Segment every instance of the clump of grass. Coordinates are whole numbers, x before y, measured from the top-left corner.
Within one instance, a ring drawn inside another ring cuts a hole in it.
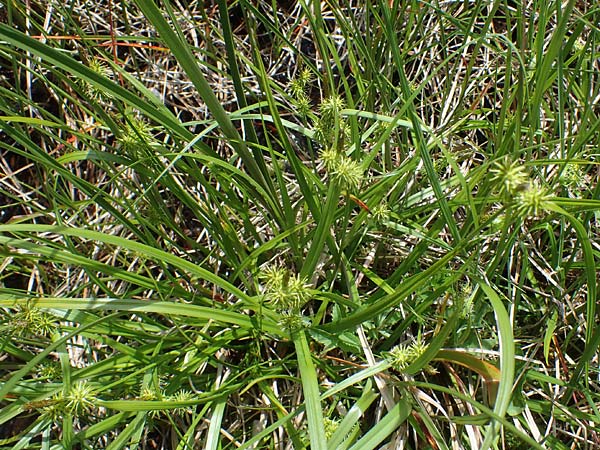
[[[145,2],[100,2],[93,10],[86,2],[8,2],[0,32],[1,221],[0,308],[3,329],[0,404],[1,446],[84,448],[180,447],[235,448],[464,448],[592,446],[597,427],[594,369],[600,338],[596,328],[597,183],[595,153],[598,123],[598,30],[592,24],[598,7],[571,1],[523,5],[391,2],[289,3],[275,10],[270,3],[217,1],[216,5]]]

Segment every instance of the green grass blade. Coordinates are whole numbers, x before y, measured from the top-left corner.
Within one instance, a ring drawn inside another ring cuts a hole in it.
[[[360,439],[349,449],[352,450],[370,450],[375,449],[379,445],[403,424],[410,415],[412,408],[409,402],[404,399],[400,399],[394,407],[375,425]]]
[[[8,395],[22,378],[32,371],[35,366],[43,361],[54,351],[55,351],[71,339],[87,329],[102,321],[109,320],[112,316],[106,316],[96,321],[79,327],[55,341],[50,345],[49,345],[42,351],[29,360],[25,365],[18,370],[13,372],[8,380],[0,384],[0,399],[5,399]],[[12,305],[6,304],[3,306],[10,306]]]
[[[36,233],[54,233],[60,235],[78,237],[117,246],[140,254],[158,261],[163,261],[181,269],[189,272],[218,286],[233,295],[249,304],[253,303],[249,296],[239,289],[210,271],[190,262],[162,250],[143,244],[117,236],[90,230],[49,225],[40,225],[12,224],[10,225],[0,225],[0,233],[19,233],[23,232]]]
[[[223,398],[216,402],[214,405],[213,411],[210,418],[210,423],[204,447],[205,450],[216,450],[219,448],[221,427],[224,416],[227,404],[227,399]]]
[[[559,56],[566,37],[572,11],[576,2],[575,0],[569,0],[565,5],[563,10],[561,4],[557,4],[557,8],[562,8],[560,22],[554,27],[552,36],[549,44],[545,52],[540,51],[541,62],[536,66],[535,87],[532,94],[530,124],[536,131],[539,126],[539,116],[543,102],[542,97],[552,84],[548,82],[550,77],[555,77],[556,73],[551,67]],[[544,33],[539,33],[538,38],[544,37]]]
[[[495,400],[494,411],[495,415],[499,417],[504,417],[511,400],[514,380],[515,368],[515,345],[511,322],[507,312],[501,300],[494,290],[481,279],[478,284],[490,301],[494,310],[496,318],[499,336],[500,348],[500,380],[497,395]],[[486,450],[492,446],[498,437],[500,423],[494,420],[487,430],[481,448],[482,450]]]
[[[118,435],[106,448],[106,450],[121,450],[127,448],[131,445],[138,445],[147,422],[147,412],[140,412],[129,423],[125,428],[123,432]]]
[[[294,342],[303,391],[308,425],[308,429],[311,450],[327,450],[322,409],[320,400],[319,383],[315,367],[312,361],[312,353],[308,344],[307,337],[304,330],[297,330],[292,333],[292,338]]]
[[[431,279],[432,275],[439,271],[460,252],[461,248],[456,248],[439,259],[430,267],[404,280],[395,290],[393,294],[387,295],[368,306],[358,310],[350,315],[334,322],[323,325],[322,328],[327,331],[335,331],[339,333],[346,329],[353,328],[372,319],[401,301],[421,286],[427,283]],[[462,271],[467,270],[464,268],[457,272],[456,276],[460,278]]]
[[[320,219],[314,232],[308,254],[305,259],[300,273],[301,277],[309,278],[314,271],[322,254],[325,243],[330,234],[331,225],[335,217],[335,214],[339,200],[340,189],[336,182],[332,182],[329,187],[326,199],[321,212]]]
[[[15,307],[21,302],[28,302],[35,307],[44,308],[52,308],[62,310],[91,310],[141,312],[155,313],[170,316],[194,317],[209,322],[213,320],[225,324],[237,325],[243,328],[253,328],[258,325],[253,318],[237,312],[229,311],[183,303],[167,302],[150,300],[122,299],[55,298],[50,297],[44,298],[7,298],[3,295],[0,299],[0,306]],[[264,319],[260,326],[269,333],[280,334],[282,330],[274,323]]]
[[[165,19],[162,12],[156,5],[153,0],[135,0],[138,6],[147,18],[154,26],[196,88],[198,93],[206,104],[208,109],[219,124],[223,132],[240,156],[250,174],[263,185],[267,187],[264,176],[254,158],[247,148],[229,117],[204,76],[190,47]]]
[[[110,94],[141,111],[146,115],[159,123],[163,124],[184,138],[190,139],[194,136],[183,127],[176,117],[161,103],[153,96],[143,98],[100,75],[64,53],[58,51],[39,41],[28,36],[17,30],[0,23],[0,39],[24,51],[28,52],[57,67],[62,69],[66,72],[90,83],[102,91]]]
[[[414,106],[410,100],[407,104],[409,117],[411,121],[416,142],[420,156],[424,164],[426,170],[427,176],[436,196],[442,214],[455,242],[460,242],[461,239],[459,231],[447,201],[446,196],[442,189],[430,155],[430,149],[422,130],[421,120],[417,114]],[[394,24],[389,6],[384,3],[383,10],[385,21],[388,28],[387,33],[392,40],[391,45],[392,53],[400,81],[401,90],[406,100],[412,97],[412,92],[405,74],[403,57],[400,52],[400,46],[397,42],[394,30]]]
[[[328,449],[339,449],[342,443],[348,440],[348,437],[352,432],[360,427],[360,418],[363,417],[369,407],[378,397],[374,390],[371,387],[372,383],[370,382],[364,386],[362,395],[350,409],[343,419],[334,433],[328,441]]]
[[[590,361],[595,355],[600,344],[600,329],[596,325],[596,321],[597,283],[596,278],[597,274],[594,253],[587,231],[581,222],[555,203],[549,207],[564,217],[565,217],[574,229],[577,235],[579,245],[581,245],[585,266],[584,270],[586,275],[587,287],[586,318],[586,345],[578,363],[574,370],[570,380],[572,384],[578,383],[583,372],[588,370],[588,366]],[[571,389],[567,390],[570,394]]]

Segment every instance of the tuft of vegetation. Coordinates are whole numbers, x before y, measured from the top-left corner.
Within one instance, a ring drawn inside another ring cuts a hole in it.
[[[5,0],[0,7],[0,448],[141,449],[526,449],[598,448],[600,427],[598,292],[600,188],[598,184],[600,129],[600,6],[593,2],[572,0],[492,1],[344,0],[338,2],[241,0],[232,1],[80,0]]]

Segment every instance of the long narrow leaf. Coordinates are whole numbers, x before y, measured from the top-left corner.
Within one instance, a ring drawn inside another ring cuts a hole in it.
[[[53,65],[62,69],[66,72],[90,83],[102,91],[122,100],[127,104],[138,109],[157,122],[165,125],[185,139],[193,139],[193,134],[182,126],[178,119],[162,104],[156,101],[154,96],[143,98],[111,81],[77,61],[65,53],[56,50],[38,40],[34,39],[15,29],[0,23],[0,38],[14,46],[32,54]]]
[[[500,349],[500,380],[494,408],[494,413],[500,417],[504,417],[511,401],[515,368],[515,346],[511,323],[507,312],[501,300],[494,290],[488,285],[480,279],[479,286],[484,292],[490,301],[495,313],[499,335]],[[484,441],[481,446],[481,450],[487,450],[495,441],[498,436],[500,423],[494,420],[487,430]]]
[[[322,409],[320,400],[319,385],[315,367],[312,361],[312,357],[307,338],[304,330],[297,330],[292,335],[296,351],[303,390],[305,404],[308,424],[308,429],[311,446],[311,450],[327,450],[324,428]]]
[[[46,225],[9,224],[11,225],[0,225],[0,233],[19,233],[23,232],[36,233],[52,233],[67,236],[73,236],[113,245],[136,252],[146,257],[153,258],[157,261],[162,261],[189,272],[218,286],[226,291],[243,300],[249,304],[253,303],[249,296],[238,288],[211,272],[197,265],[169,253],[153,247],[120,237],[107,234],[95,231],[78,228],[71,228],[59,226]]]
[[[198,93],[206,104],[208,109],[214,117],[229,140],[239,154],[250,174],[264,186],[268,187],[258,165],[244,143],[232,122],[201,71],[197,61],[188,44],[183,41],[173,28],[165,19],[162,11],[158,9],[153,0],[136,0],[136,3],[148,19],[155,27],[164,41],[196,88]]]
[[[412,408],[409,402],[404,399],[400,399],[393,409],[391,410],[374,426],[359,440],[349,449],[352,450],[370,450],[374,449],[403,424],[410,415]]]
[[[226,324],[238,325],[244,328],[254,328],[257,324],[254,319],[241,313],[183,303],[130,299],[106,299],[70,298],[66,297],[56,298],[0,298],[0,306],[13,307],[26,302],[31,305],[40,308],[49,308],[69,310],[93,310],[116,311],[144,312],[175,316],[192,317],[208,321],[215,321]],[[282,330],[274,323],[264,318],[260,326],[269,333],[280,334]]]

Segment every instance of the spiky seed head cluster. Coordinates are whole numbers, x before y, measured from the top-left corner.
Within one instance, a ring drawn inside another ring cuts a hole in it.
[[[102,77],[107,79],[111,79],[112,75],[110,68],[101,60],[99,58],[93,57],[88,61],[88,67],[94,72]],[[79,83],[82,87],[86,95],[88,95],[91,99],[96,100],[101,99],[109,99],[111,95],[106,92],[101,90],[95,85],[90,83],[86,81],[80,81]]]
[[[312,107],[310,100],[307,96],[303,95],[305,96],[299,96],[296,100],[296,110],[299,115],[303,117],[306,117],[311,110],[311,105]]]
[[[404,345],[398,345],[391,349],[388,354],[386,359],[388,360],[393,368],[398,371],[401,372],[409,366],[412,360],[412,355],[410,351],[408,346]]]
[[[291,80],[288,86],[289,91],[293,96],[297,98],[301,96],[305,96],[308,85],[312,80],[313,78],[312,72],[308,68],[304,68],[296,77]]]
[[[299,311],[302,306],[309,300],[310,296],[307,280],[302,278],[297,274],[293,274],[289,269],[282,267],[272,266],[266,268],[259,274],[264,283],[264,291],[268,302],[272,304],[277,311]]]
[[[148,387],[144,387],[141,391],[139,397],[140,400],[146,401],[155,400],[158,398],[154,390]]]
[[[52,361],[48,361],[41,363],[38,367],[37,371],[37,375],[39,378],[46,379],[50,381],[55,381],[61,378],[62,374],[62,370],[59,364]]]
[[[505,202],[510,203],[514,203],[519,214],[525,217],[532,217],[539,216],[543,211],[547,210],[552,197],[547,189],[536,182],[532,180],[524,166],[517,161],[511,161],[505,160],[495,164],[491,171],[494,181],[500,185],[500,193],[503,197]]]
[[[420,339],[418,339],[409,347],[411,352],[414,359],[416,359],[419,357],[427,350],[428,346],[425,342]]]
[[[504,160],[494,164],[491,170],[493,176],[493,180],[500,184],[500,193],[508,197],[513,197],[526,187],[529,181],[529,176],[524,166],[517,161]]]
[[[321,103],[319,107],[320,115],[320,121],[324,127],[334,127],[336,123],[341,121],[341,112],[345,107],[345,103],[341,96],[337,95],[334,95],[327,98]]]
[[[77,416],[87,415],[94,407],[96,400],[95,389],[85,381],[81,382],[78,382],[71,387],[71,389],[64,398],[66,410],[72,415]]]
[[[57,322],[53,316],[44,312],[38,308],[34,307],[29,304],[24,304],[26,305],[19,306],[16,312],[12,317],[10,323],[10,327],[12,332],[18,335],[49,336],[55,332],[58,328]]]
[[[363,178],[363,170],[360,164],[356,161],[344,155],[339,155],[332,167],[331,173],[334,179],[338,181],[343,187],[349,191],[357,191]]]
[[[275,266],[268,266],[260,272],[259,277],[263,282],[263,292],[267,302],[273,306],[274,310],[280,314],[282,323],[290,329],[294,329],[303,326],[304,320],[302,316],[301,309],[311,297],[307,280],[292,272],[287,268]]]
[[[145,401],[151,401],[160,400],[164,402],[170,402],[177,403],[195,400],[197,398],[192,391],[184,390],[180,390],[171,395],[161,395],[157,392],[149,387],[142,388],[142,390],[138,399]],[[169,412],[176,415],[181,416],[192,413],[194,409],[190,406],[179,406],[169,409],[154,409],[150,411],[150,416],[153,418],[157,418],[165,416]]]
[[[340,421],[329,418],[324,418],[323,421],[324,428],[325,434],[326,439],[328,440],[332,437],[339,427],[340,423]]]
[[[541,186],[537,182],[533,182],[528,185],[527,189],[523,190],[518,197],[517,209],[521,215],[528,217],[535,217],[540,216],[543,212],[547,210],[552,197],[546,188]]]
[[[420,340],[419,340],[409,346],[402,344],[393,348],[387,353],[386,358],[394,369],[399,372],[403,372],[406,368],[427,350],[428,344],[426,344]]]
[[[338,151],[332,147],[328,147],[320,152],[320,160],[324,163],[325,169],[329,172],[333,172],[339,160],[340,156]]]
[[[289,92],[296,100],[301,97],[306,96],[305,91],[304,93],[305,86],[301,81],[299,78],[295,78],[290,81],[288,88]]]
[[[434,171],[438,176],[442,177],[446,171],[447,171],[449,166],[447,161],[446,158],[435,158],[433,162]]]
[[[350,136],[350,130],[348,125],[342,116],[341,113],[345,106],[344,100],[339,96],[335,95],[324,100],[319,107],[320,115],[314,126],[314,138],[323,145],[323,149],[320,153],[320,157],[323,162],[326,169],[333,179],[340,183],[341,187],[346,190],[351,192],[356,191],[359,187],[363,178],[364,171],[359,162],[347,156],[344,151],[346,143]]]
[[[305,88],[313,79],[313,74],[311,70],[309,68],[305,67],[300,73],[298,77],[298,78]]]
[[[40,402],[34,402],[28,405],[32,409],[37,410],[41,416],[54,423],[58,423],[65,416],[66,412],[64,408],[64,402],[61,401],[61,397],[57,394],[52,397],[52,399]]]
[[[345,101],[339,96],[335,95],[327,98],[320,104],[319,109],[320,115],[314,124],[314,139],[320,143],[324,148],[328,147],[335,146],[337,150],[342,151],[350,136],[350,128],[346,121],[342,116],[341,112],[345,107]]]
[[[285,330],[290,330],[288,331],[298,330],[306,327],[310,325],[310,322],[299,312],[294,312],[290,310],[285,310],[280,312],[280,315],[278,323]]]
[[[165,398],[167,401],[178,402],[185,402],[190,401],[196,399],[194,393],[188,390],[179,390],[174,394]],[[193,406],[181,406],[170,410],[175,414],[182,416],[188,414],[192,414],[193,410]]]
[[[378,223],[383,223],[388,221],[391,215],[391,211],[386,201],[382,201],[382,202],[375,206],[371,210],[371,214],[374,220]]]
[[[128,156],[139,158],[143,156],[142,149],[152,142],[153,138],[149,124],[140,118],[132,117],[127,120],[122,130],[122,133],[118,140],[122,148]]]
[[[37,410],[51,421],[56,422],[60,420],[67,415],[71,415],[77,417],[87,416],[95,407],[97,399],[95,394],[96,390],[89,384],[85,381],[81,381],[72,385],[70,391],[66,394],[62,392],[54,395],[51,399],[40,402],[35,402],[30,405],[32,408]]]
[[[329,147],[324,150],[320,153],[320,157],[328,173],[330,173],[333,179],[340,183],[343,188],[351,192],[357,191],[362,181],[364,172],[360,164],[356,161],[344,155],[333,148]]]
[[[303,116],[307,116],[311,109],[311,104],[307,92],[308,85],[312,80],[312,72],[306,68],[300,72],[298,76],[291,80],[288,86],[288,89],[290,93],[294,98],[296,102],[295,104],[297,113]]]
[[[585,172],[580,165],[572,164],[567,164],[560,176],[560,181],[561,185],[573,190],[580,189],[585,185]]]

